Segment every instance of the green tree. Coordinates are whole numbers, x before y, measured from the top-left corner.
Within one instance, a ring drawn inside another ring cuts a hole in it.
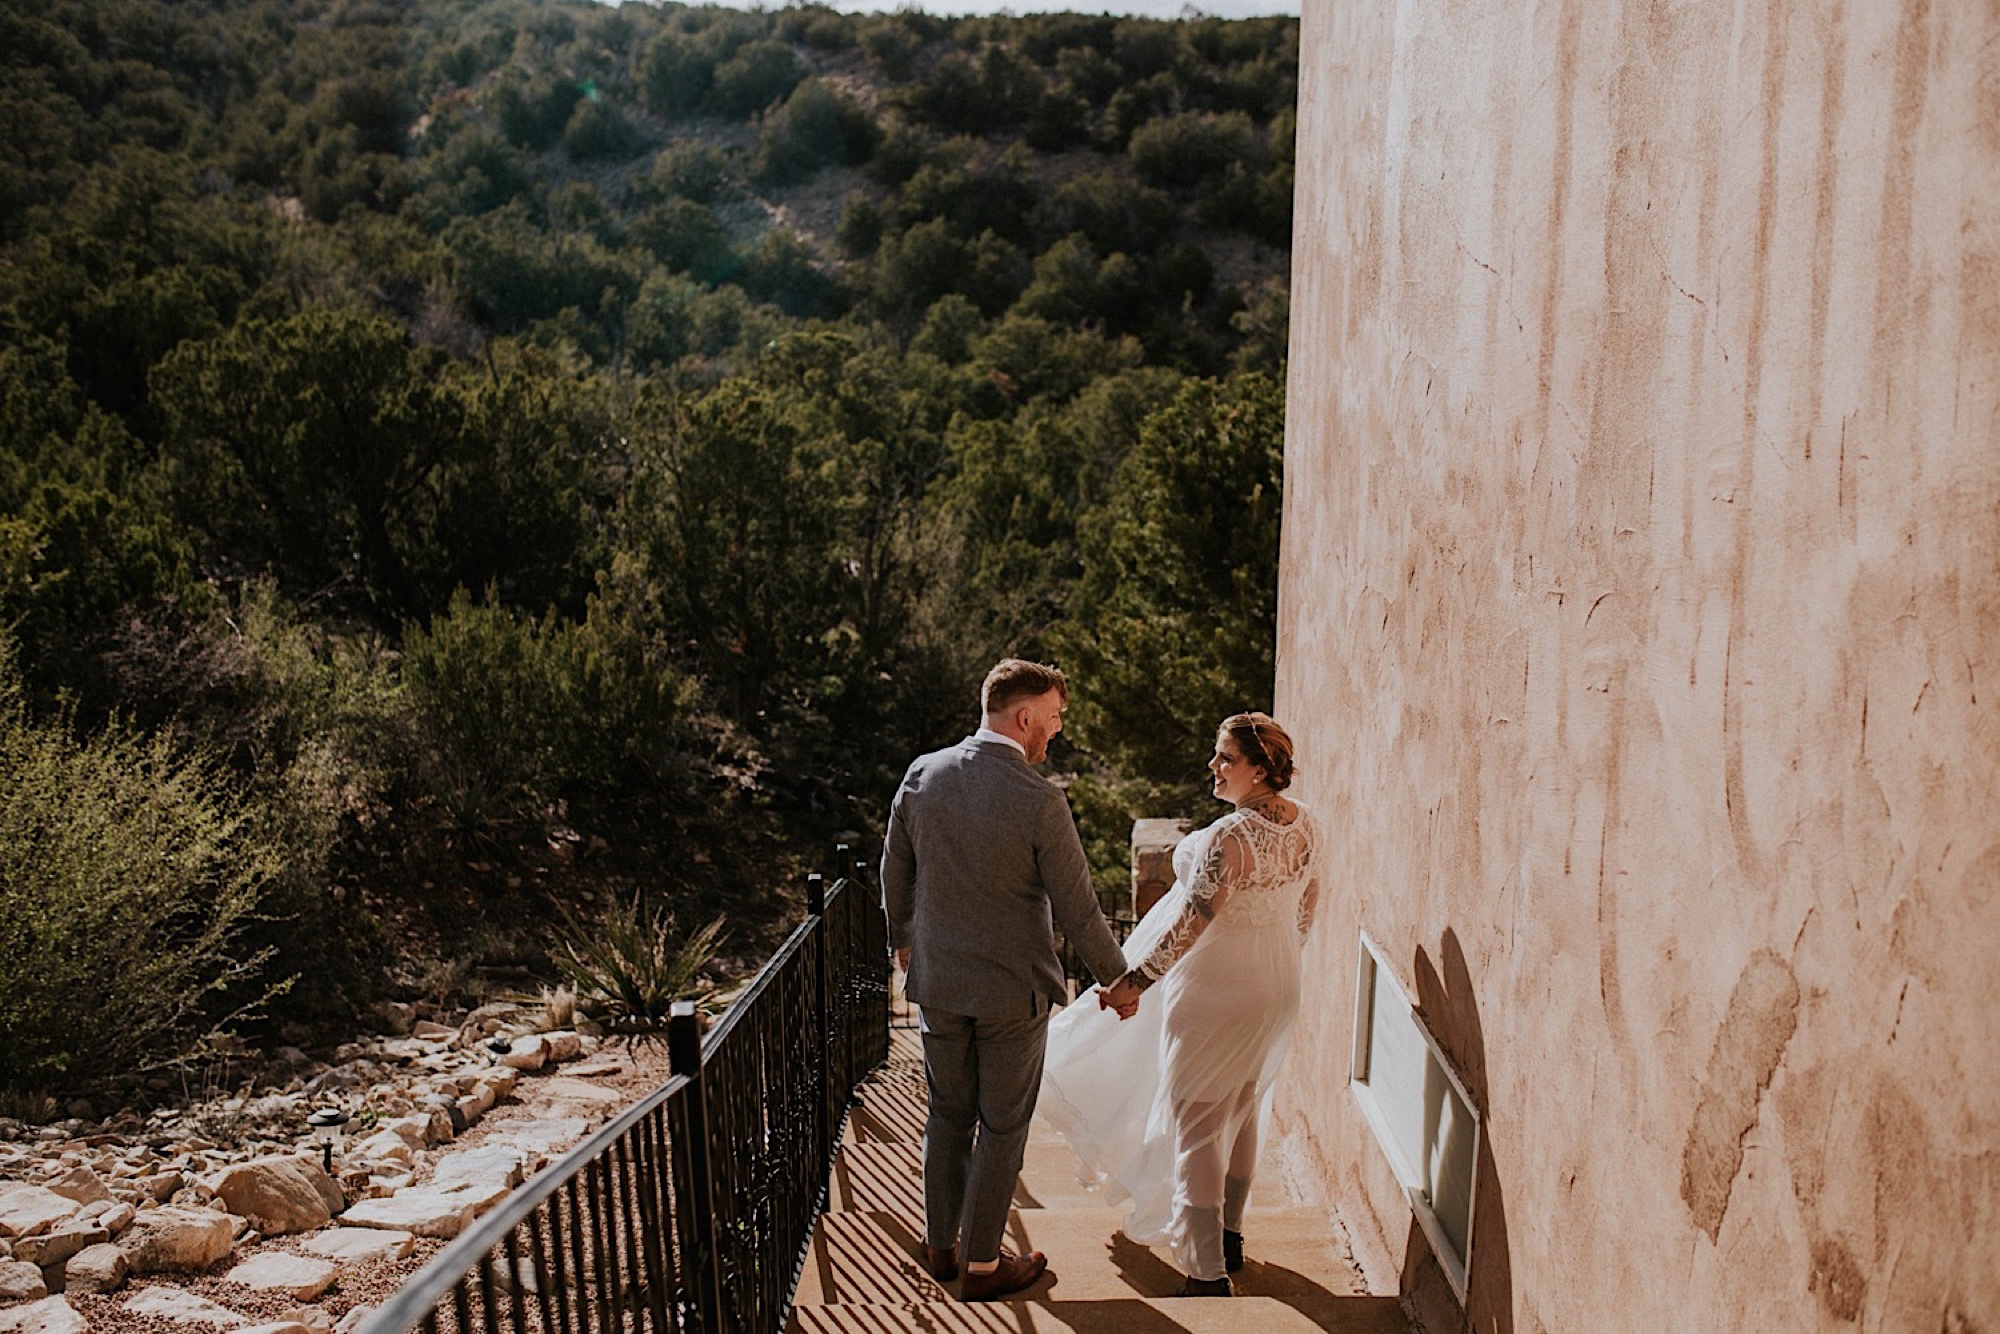
[[[1216,723],[1245,708],[1269,708],[1274,684],[1278,531],[1281,509],[1284,390],[1281,380],[1246,374],[1223,381],[1191,381],[1170,405],[1146,420],[1136,446],[1119,466],[1109,501],[1086,520],[1081,529],[1082,578],[1072,621],[1052,635],[1058,652],[1093,684],[1073,709],[1077,739],[1114,770],[1154,786],[1155,800],[1186,793]]]

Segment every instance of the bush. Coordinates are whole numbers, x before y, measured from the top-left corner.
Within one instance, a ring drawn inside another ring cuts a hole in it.
[[[1128,152],[1134,166],[1149,182],[1170,188],[1195,186],[1208,178],[1221,175],[1231,167],[1258,160],[1265,147],[1256,134],[1248,116],[1238,111],[1220,115],[1193,112],[1156,118],[1140,126],[1131,136]]]
[[[756,170],[761,179],[779,184],[806,180],[826,166],[856,164],[867,160],[878,134],[874,123],[863,108],[818,79],[805,79],[782,106],[764,120]]]
[[[406,633],[403,681],[436,757],[430,785],[460,822],[473,825],[512,818],[570,795],[594,791],[673,791],[683,788],[699,732],[696,687],[665,660],[664,650],[645,633],[640,573],[620,564],[603,581],[581,625],[551,615],[538,622],[459,592],[445,615]]]
[[[13,1091],[72,1089],[188,1060],[274,989],[258,980],[263,956],[238,948],[270,880],[285,869],[280,851],[264,841],[211,755],[179,753],[166,738],[148,739],[116,727],[79,742],[61,725],[36,724],[25,713],[10,660],[0,655],[0,898],[8,907],[0,917],[0,1087]]]
[[[774,41],[755,41],[746,44],[727,60],[716,66],[708,100],[723,114],[741,119],[760,111],[787,96],[806,74],[788,46]]]

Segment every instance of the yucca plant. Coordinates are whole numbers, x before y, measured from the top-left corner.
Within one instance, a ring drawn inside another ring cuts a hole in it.
[[[715,986],[703,975],[718,953],[724,938],[724,919],[719,916],[691,935],[676,942],[673,917],[664,910],[647,911],[636,897],[631,904],[588,926],[568,918],[556,956],[557,968],[575,992],[578,1007],[616,1034],[642,1034],[664,1031],[674,1001],[690,1000],[706,1009],[714,996]]]

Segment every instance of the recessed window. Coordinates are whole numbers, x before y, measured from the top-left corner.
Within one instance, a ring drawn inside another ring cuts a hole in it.
[[[1471,1256],[1475,1175],[1481,1118],[1463,1084],[1374,945],[1363,932],[1360,943],[1350,1087],[1399,1181],[1403,1184],[1416,1217],[1461,1303],[1464,1299]]]

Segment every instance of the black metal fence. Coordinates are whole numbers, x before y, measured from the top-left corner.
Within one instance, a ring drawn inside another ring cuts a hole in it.
[[[856,1084],[886,1058],[888,1046],[888,950],[881,907],[858,863],[829,889],[817,874],[807,882],[808,916],[711,1030],[703,1035],[692,1005],[677,1005],[668,1032],[671,1080],[535,1177],[449,1245],[361,1325],[361,1334],[501,1334],[620,1334],[632,1330],[715,1334],[780,1330],[826,1187],[844,1110]]]

